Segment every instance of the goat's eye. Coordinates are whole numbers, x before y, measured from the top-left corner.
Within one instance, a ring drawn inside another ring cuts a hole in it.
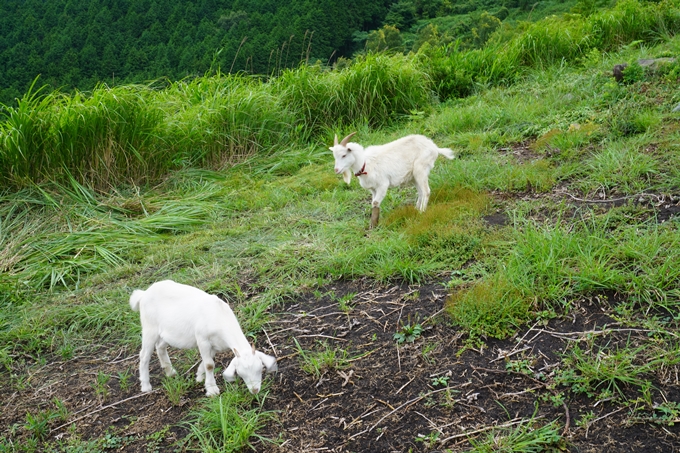
[[[343,158],[347,157],[346,156],[346,154],[341,157]]]

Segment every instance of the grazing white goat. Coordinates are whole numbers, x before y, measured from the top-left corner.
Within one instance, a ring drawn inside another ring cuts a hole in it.
[[[361,145],[348,141],[356,132],[352,132],[339,143],[335,134],[334,146],[330,148],[335,158],[335,169],[336,175],[342,173],[346,183],[350,185],[352,174],[358,177],[361,186],[372,193],[372,203],[371,228],[377,226],[380,212],[380,205],[386,194],[388,188],[414,181],[418,194],[416,208],[421,211],[425,211],[429,200],[430,192],[428,181],[430,173],[439,154],[443,155],[449,159],[454,159],[453,150],[446,148],[440,148],[430,139],[421,135],[410,135],[383,145],[370,146],[364,149]]]
[[[202,361],[199,366],[196,376],[198,382],[205,380],[206,395],[211,396],[218,395],[220,391],[216,384],[214,376],[214,353],[231,349],[235,356],[223,374],[226,381],[233,382],[237,373],[242,378],[251,393],[258,394],[261,384],[263,367],[270,373],[277,370],[276,359],[252,348],[242,331],[237,319],[227,303],[194,287],[168,280],[153,283],[146,291],[134,290],[130,298],[130,306],[135,311],[139,311],[142,327],[142,346],[140,354],[140,378],[142,392],[148,392],[152,389],[149,379],[149,364],[154,346],[161,365],[167,376],[172,376],[176,373],[171,364],[167,351],[168,345],[178,348],[185,349],[198,347]]]

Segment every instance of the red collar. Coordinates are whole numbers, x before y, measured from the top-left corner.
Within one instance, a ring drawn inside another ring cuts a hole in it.
[[[364,175],[368,174],[364,171],[365,169],[366,162],[365,161],[360,171],[355,173],[356,178],[357,177],[361,177],[359,176]]]

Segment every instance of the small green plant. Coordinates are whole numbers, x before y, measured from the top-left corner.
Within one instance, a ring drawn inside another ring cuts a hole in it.
[[[645,345],[637,348],[624,347],[611,350],[605,347],[595,348],[591,351],[582,349],[579,345],[575,345],[563,360],[564,367],[556,373],[555,381],[559,384],[571,387],[572,391],[579,393],[584,393],[591,397],[596,396],[601,399],[613,397],[625,398],[624,387],[637,387],[644,391],[648,382],[643,375],[657,366],[663,358],[654,360],[639,365],[640,356],[646,349]]]
[[[24,428],[30,435],[34,439],[39,441],[44,440],[49,433],[49,425],[53,420],[61,419],[62,415],[59,411],[56,411],[49,409],[38,411],[35,415],[28,411],[26,414]]]
[[[580,418],[576,421],[576,426],[586,429],[589,427],[590,423],[594,418],[595,420],[595,415],[593,411],[589,411],[583,414],[582,414]]]
[[[416,322],[412,322],[409,315],[408,321],[405,323],[401,322],[401,326],[399,330],[393,335],[393,339],[399,344],[408,343],[412,343],[419,338],[423,330],[422,325]]]
[[[432,379],[431,384],[433,387],[442,386],[447,386],[450,378],[449,376],[440,376]]]
[[[160,453],[160,445],[169,432],[170,426],[166,425],[165,427],[158,431],[147,436],[146,453]]]
[[[425,448],[429,449],[435,446],[441,434],[439,431],[432,431],[430,434],[426,435],[419,434],[414,441],[423,443]]]
[[[451,388],[452,387],[447,387],[445,391],[440,393],[439,396],[440,401],[439,405],[446,409],[452,409],[456,405],[457,401],[454,397],[454,393],[459,393],[458,391]]]
[[[95,381],[92,385],[99,400],[102,402],[107,398],[109,394],[109,390],[108,383],[111,377],[110,375],[100,371],[97,374]]]
[[[553,393],[541,395],[540,398],[542,400],[550,403],[555,407],[560,407],[563,405],[565,401],[565,397],[563,392],[559,392],[554,394]]]
[[[178,375],[163,378],[162,385],[169,400],[174,406],[178,406],[182,403],[182,398],[186,395],[191,386],[191,382],[189,378],[179,374]]]
[[[421,354],[422,357],[425,362],[433,366],[437,361],[432,357],[432,353],[438,348],[438,343],[434,342],[432,343],[427,343],[422,347]]]
[[[121,391],[125,392],[129,390],[130,386],[130,379],[132,376],[131,370],[128,367],[126,370],[122,372],[118,372],[118,376],[119,384]]]
[[[352,308],[352,307],[351,303],[354,298],[356,295],[356,293],[348,293],[343,296],[337,299],[339,306],[340,310],[341,310],[346,313],[350,312]]]
[[[527,359],[523,359],[521,360],[510,360],[506,362],[506,370],[520,373],[528,375],[533,375],[533,371],[531,368],[531,361]]]
[[[328,370],[340,370],[349,367],[349,359],[347,350],[338,349],[338,350],[332,348],[326,343],[321,343],[322,350],[318,351],[304,351],[296,339],[294,339],[297,349],[301,359],[301,366],[302,370],[318,379]]]
[[[651,420],[656,423],[665,425],[672,426],[676,423],[680,423],[680,402],[672,401],[666,401],[654,407],[655,411]]]

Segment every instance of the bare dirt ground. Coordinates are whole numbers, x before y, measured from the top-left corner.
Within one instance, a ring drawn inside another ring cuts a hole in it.
[[[420,286],[395,285],[383,286],[369,280],[340,282],[295,301],[278,314],[258,339],[259,349],[278,355],[280,371],[275,376],[264,408],[278,411],[278,422],[269,424],[262,435],[281,439],[281,445],[255,444],[257,452],[423,452],[464,451],[470,448],[468,436],[482,436],[495,426],[517,426],[521,420],[533,419],[535,428],[556,420],[564,440],[559,450],[575,452],[676,452],[680,445],[680,426],[664,426],[635,418],[631,410],[550,386],[551,375],[568,343],[606,327],[611,330],[598,341],[630,343],[646,333],[622,329],[606,312],[617,295],[595,296],[579,301],[571,315],[521,329],[514,338],[502,341],[489,340],[483,349],[463,349],[465,337],[450,325],[443,310],[447,292],[442,281]],[[52,406],[56,397],[68,408],[68,419],[50,421],[45,435],[48,440],[77,436],[83,439],[102,437],[106,432],[116,436],[109,451],[139,452],[176,450],[172,444],[189,433],[180,423],[192,405],[203,396],[203,389],[197,383],[178,406],[173,406],[159,387],[161,372],[155,357],[152,363],[153,394],[138,394],[136,351],[120,350],[66,361],[54,361],[34,370],[26,379],[22,391],[10,385],[2,374],[0,429],[19,443],[27,434],[24,428],[27,413]],[[341,367],[322,369],[318,377],[302,369],[299,345],[305,353],[330,349],[347,352]],[[680,400],[677,368],[654,378],[653,401]],[[413,343],[397,344],[393,335],[406,323],[420,323],[424,331]],[[112,375],[104,397],[96,392],[96,375],[103,372]],[[132,369],[129,388],[122,390],[116,374]],[[577,423],[584,415],[592,412],[590,424]],[[338,301],[348,294],[349,305],[341,309]],[[154,442],[152,434],[166,428],[164,435]],[[224,354],[216,361],[226,364],[230,357]],[[506,367],[509,362],[522,365],[522,369]],[[563,391],[564,403],[554,397]]]
[[[513,339],[502,341],[489,340],[485,349],[463,351],[464,339],[448,322],[442,310],[446,295],[445,286],[436,283],[417,287],[397,286],[380,288],[369,282],[338,283],[329,289],[336,298],[348,293],[357,293],[355,306],[346,314],[328,296],[320,300],[310,297],[291,306],[278,318],[273,331],[268,333],[280,357],[280,370],[267,407],[281,410],[282,425],[269,432],[273,436],[282,428],[285,441],[278,451],[294,452],[309,451],[355,452],[462,451],[470,447],[467,433],[483,433],[491,426],[507,426],[534,417],[537,427],[557,419],[565,438],[564,451],[595,452],[607,451],[674,452],[680,445],[680,428],[632,422],[629,411],[567,392],[564,404],[552,402],[559,389],[549,388],[550,376],[567,344],[605,326],[616,330],[617,323],[602,311],[609,305],[606,297],[595,297],[580,301],[580,307],[571,316],[521,330]],[[295,337],[304,351],[318,349],[320,342],[350,351],[349,357],[363,357],[352,361],[343,370],[328,370],[319,378],[301,371]],[[418,320],[425,327],[421,337],[413,343],[398,346],[393,336],[403,322]],[[676,377],[664,382],[655,382],[656,398],[664,397],[677,401],[680,396]],[[621,329],[606,338],[608,342],[629,341],[631,332]],[[505,369],[508,360],[527,365],[532,375]],[[575,422],[591,410],[593,423],[586,427],[577,427]],[[436,433],[437,441],[431,442],[431,433]]]

